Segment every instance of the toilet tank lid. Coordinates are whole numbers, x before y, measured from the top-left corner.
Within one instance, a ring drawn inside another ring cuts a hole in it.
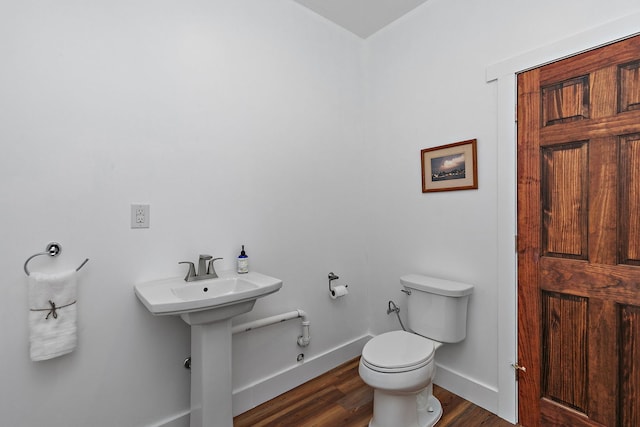
[[[409,274],[401,277],[400,281],[403,286],[414,289],[432,293],[445,296],[458,297],[469,295],[473,292],[474,285],[437,278],[415,274]]]

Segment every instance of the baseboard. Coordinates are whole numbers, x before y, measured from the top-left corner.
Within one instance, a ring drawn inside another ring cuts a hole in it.
[[[463,375],[448,368],[437,364],[436,375],[433,382],[437,385],[495,414],[498,412],[498,404],[499,398],[497,389],[464,376]]]
[[[158,423],[153,425],[153,427],[189,427],[190,423],[190,410],[187,410],[173,417],[168,418]]]
[[[310,380],[360,355],[363,347],[373,336],[365,335],[352,341],[343,344],[311,358],[301,363],[271,375],[242,388],[233,391],[233,415],[235,416],[253,408]],[[154,425],[153,427],[189,427],[190,411],[186,411],[175,416],[164,420]]]
[[[363,347],[373,336],[365,335],[352,341],[343,344],[307,360],[303,363],[291,367],[257,381],[250,385],[233,391],[233,415],[235,416],[253,408],[314,378],[360,355]],[[449,368],[438,364],[434,383],[493,413],[498,413],[498,393],[497,389],[469,378]],[[159,423],[153,427],[189,427],[189,410]]]
[[[365,335],[359,338],[336,347],[296,365],[262,379],[247,386],[233,391],[233,415],[235,416],[251,409],[312,379],[334,368],[347,361],[359,356],[364,346],[373,336]]]

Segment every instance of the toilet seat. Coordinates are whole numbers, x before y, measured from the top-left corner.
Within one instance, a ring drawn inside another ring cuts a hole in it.
[[[361,360],[365,366],[377,372],[390,373],[397,373],[415,370],[425,366],[433,360],[435,352],[435,346],[433,341],[427,338],[411,333],[404,331],[392,331],[377,336],[370,340],[363,348]]]

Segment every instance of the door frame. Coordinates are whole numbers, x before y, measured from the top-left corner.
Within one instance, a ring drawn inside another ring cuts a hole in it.
[[[498,287],[498,415],[514,424],[518,421],[517,385],[512,364],[517,362],[517,260],[516,249],[517,211],[516,207],[517,185],[516,165],[517,159],[517,133],[516,118],[517,96],[517,73],[531,69],[640,34],[640,11],[523,54],[489,66],[486,71],[486,83],[497,83],[497,151],[498,243],[498,259],[497,263]]]

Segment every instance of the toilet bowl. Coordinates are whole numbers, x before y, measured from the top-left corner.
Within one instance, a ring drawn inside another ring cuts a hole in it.
[[[395,331],[384,333],[373,338],[364,346],[359,366],[359,373],[363,381],[374,389],[374,406],[373,415],[369,427],[432,427],[440,418],[443,412],[440,403],[432,394],[432,383],[436,369],[434,358],[436,350],[444,343],[454,343],[462,341],[466,335],[467,303],[473,289],[473,285],[413,274],[401,276],[400,281],[407,296],[407,318],[410,331]]]
[[[440,419],[442,412],[441,405],[432,394],[432,382],[435,372],[434,356],[437,345],[433,340],[404,331],[395,331],[382,334],[369,341],[363,349],[359,367],[359,373],[363,381],[374,389],[374,415],[368,426],[373,427],[431,427]]]

